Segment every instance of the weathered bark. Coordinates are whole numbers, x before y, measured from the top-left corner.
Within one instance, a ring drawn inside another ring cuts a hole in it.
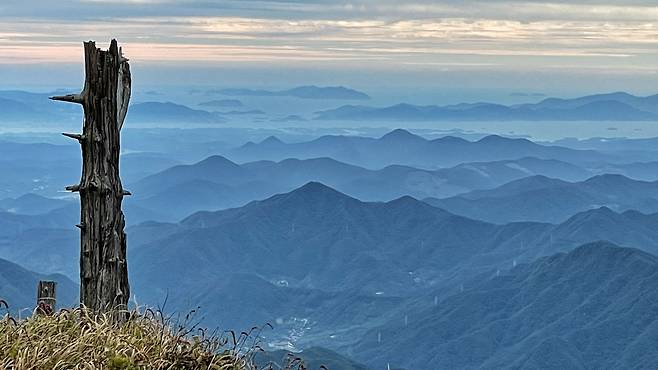
[[[86,79],[83,93],[50,98],[52,99],[82,104],[84,108],[84,125],[82,134],[63,134],[79,141],[81,145],[83,161],[81,184],[67,187],[70,191],[79,192],[81,205],[81,223],[77,226],[81,231],[80,276],[80,301],[83,306],[98,313],[126,309],[130,294],[127,272],[125,222],[121,207],[123,198],[126,193],[122,187],[119,172],[120,132],[128,107],[131,88],[131,76],[128,60],[122,56],[116,40],[112,40],[109,50],[105,51],[98,49],[92,41],[84,43]]]

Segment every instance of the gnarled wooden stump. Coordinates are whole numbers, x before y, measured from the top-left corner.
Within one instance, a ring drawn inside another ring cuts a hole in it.
[[[37,306],[35,310],[36,313],[42,315],[50,315],[54,313],[56,306],[56,282],[52,281],[39,281],[37,291]]]
[[[131,89],[131,76],[128,60],[123,57],[116,40],[112,40],[109,50],[105,51],[97,48],[93,41],[84,42],[86,75],[84,90],[79,94],[52,97],[51,99],[81,104],[84,108],[84,125],[82,134],[63,134],[79,141],[82,149],[83,165],[80,184],[67,187],[70,191],[79,192],[81,205],[81,222],[78,226],[81,230],[80,276],[80,300],[82,305],[98,313],[114,310],[125,310],[130,296],[126,257],[126,241],[124,216],[121,208],[123,197],[128,194],[122,187],[119,172],[120,132],[127,112]]]

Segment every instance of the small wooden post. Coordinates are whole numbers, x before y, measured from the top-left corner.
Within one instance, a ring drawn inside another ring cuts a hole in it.
[[[56,282],[52,281],[39,281],[38,285],[37,302],[37,306],[36,313],[43,315],[50,315],[55,312],[56,302]]]

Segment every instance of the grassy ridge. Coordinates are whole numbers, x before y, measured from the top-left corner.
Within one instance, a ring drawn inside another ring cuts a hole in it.
[[[85,310],[76,309],[71,311],[63,310],[51,316],[35,316],[18,322],[7,315],[0,323],[0,370],[62,370],[95,369],[122,370],[163,369],[190,370],[194,369],[215,370],[247,370],[252,368],[252,355],[258,350],[257,339],[250,341],[246,336],[220,336],[189,325],[189,316],[175,323],[171,320],[149,310],[143,313],[133,312],[125,325],[114,325],[109,315],[91,316]]]

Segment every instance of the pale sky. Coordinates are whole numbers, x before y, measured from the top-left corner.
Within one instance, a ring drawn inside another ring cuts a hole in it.
[[[55,86],[73,80],[70,85],[79,84],[82,55],[81,41],[92,39],[105,47],[110,38],[117,38],[147,85],[199,84],[233,86],[281,86],[305,83],[350,85],[392,88],[396,86],[418,87],[444,86],[491,89],[571,92],[606,90],[620,90],[648,94],[658,92],[658,3],[654,1],[524,1],[502,0],[471,1],[375,0],[334,1],[322,0],[241,0],[237,1],[183,0],[0,0],[0,87],[33,86]]]

